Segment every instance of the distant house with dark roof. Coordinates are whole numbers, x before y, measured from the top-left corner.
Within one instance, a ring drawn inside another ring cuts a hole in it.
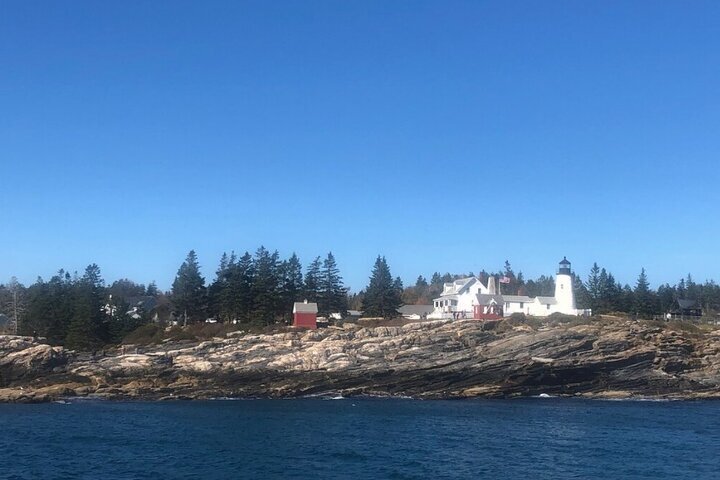
[[[686,299],[677,299],[675,307],[670,313],[673,315],[684,317],[701,317],[703,313],[702,308],[698,301],[694,300]]]

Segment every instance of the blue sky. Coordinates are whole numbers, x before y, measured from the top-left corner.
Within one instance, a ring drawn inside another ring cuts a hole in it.
[[[262,244],[288,257],[294,250],[305,264],[332,249],[347,283],[355,292],[365,286],[376,255],[386,255],[392,272],[412,284],[419,273],[499,270],[507,258],[528,277],[552,273],[564,254],[584,278],[594,260],[614,273],[618,280],[633,284],[642,266],[653,284],[674,282],[691,271],[696,280],[720,279],[718,208],[720,204],[720,4],[716,2],[421,2],[261,2],[41,2],[7,1],[0,3],[0,225],[0,282],[14,275],[27,284],[62,268],[81,271],[89,263],[98,262],[107,281],[123,277],[168,288],[188,249],[197,250],[206,278],[212,278],[222,251],[253,251]]]

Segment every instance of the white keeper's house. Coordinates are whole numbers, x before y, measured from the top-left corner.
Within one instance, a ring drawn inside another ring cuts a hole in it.
[[[588,310],[576,309],[572,283],[571,263],[564,257],[560,263],[555,282],[555,295],[551,297],[540,296],[536,297],[517,295],[506,295],[496,288],[495,278],[491,276],[488,280],[488,284],[484,285],[478,277],[471,277],[460,279],[444,284],[443,291],[440,297],[433,300],[433,312],[427,317],[432,319],[449,318],[464,318],[487,319],[506,317],[516,313],[521,313],[534,316],[547,316],[554,313],[560,313],[570,315],[578,315],[589,314]]]

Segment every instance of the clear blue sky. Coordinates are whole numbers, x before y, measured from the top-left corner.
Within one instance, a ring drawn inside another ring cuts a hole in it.
[[[0,226],[0,282],[15,274],[26,284],[61,268],[82,271],[89,262],[99,263],[107,282],[123,277],[168,288],[187,251],[196,249],[206,278],[212,279],[222,251],[253,251],[262,244],[288,257],[295,250],[304,264],[332,249],[347,283],[355,292],[365,286],[376,255],[386,255],[392,272],[412,284],[419,273],[499,270],[507,258],[528,277],[552,273],[564,254],[584,278],[594,260],[631,285],[644,266],[654,287],[692,272],[697,280],[720,279],[720,2],[605,1],[601,2],[241,1],[28,2],[7,0],[0,3]]]

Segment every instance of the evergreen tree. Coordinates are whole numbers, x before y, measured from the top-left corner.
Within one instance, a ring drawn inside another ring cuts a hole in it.
[[[415,287],[422,288],[427,287],[428,285],[428,283],[426,279],[421,275],[419,275],[416,281]]]
[[[144,285],[136,283],[128,279],[121,279],[114,282],[107,288],[107,293],[114,298],[121,298],[125,299],[144,295],[146,290]]]
[[[230,257],[225,251],[220,258],[220,263],[215,274],[215,281],[207,288],[208,315],[222,322],[229,322],[233,317],[233,295],[231,289],[231,277],[233,273],[234,263],[234,254]]]
[[[391,318],[398,315],[397,309],[402,305],[401,295],[398,287],[397,278],[394,282],[385,258],[379,255],[374,266],[368,287],[366,288],[363,300],[363,308],[365,316],[374,316],[387,318]],[[401,289],[402,283],[399,284]]]
[[[183,319],[183,323],[204,321],[207,307],[207,298],[204,278],[200,275],[200,268],[195,251],[191,250],[180,267],[172,286],[171,298],[176,311]]]
[[[86,268],[85,273],[75,284],[75,303],[72,318],[68,326],[65,343],[69,349],[90,351],[98,349],[109,340],[109,322],[103,310],[104,288],[104,283],[101,277],[99,267],[95,264],[91,264]]]
[[[601,291],[600,284],[600,268],[596,262],[595,262],[590,272],[586,285],[587,290],[590,302],[590,307],[594,313],[598,313],[600,306]]]
[[[305,299],[309,302],[318,302],[320,298],[322,275],[321,269],[322,267],[322,262],[320,257],[318,255],[311,263],[308,267],[305,277]]]
[[[642,317],[647,318],[653,315],[656,311],[654,298],[649,286],[649,284],[646,273],[643,267],[638,278],[634,292],[634,306],[636,314]]]
[[[669,312],[674,308],[676,299],[676,294],[673,287],[666,283],[666,284],[660,286],[657,291],[658,303],[661,312],[665,313]]]
[[[576,308],[583,309],[590,308],[591,303],[589,294],[585,286],[579,276],[573,274],[573,286],[574,294],[576,302]]]
[[[145,294],[147,296],[158,297],[160,293],[158,289],[155,281],[153,279],[148,285],[146,289]]]
[[[254,259],[254,276],[252,285],[253,307],[253,317],[252,321],[264,325],[269,325],[275,322],[275,316],[279,314],[280,305],[278,292],[280,279],[279,276],[279,256],[277,251],[271,254],[265,247],[261,246],[256,252]]]
[[[302,297],[304,288],[301,262],[294,252],[287,261],[283,261],[281,269],[282,273],[282,286],[281,291],[283,315],[288,324],[292,317],[292,310],[294,302],[303,301]]]
[[[239,259],[231,277],[231,290],[234,301],[233,316],[242,322],[249,322],[251,319],[251,314],[254,306],[253,287],[253,283],[255,276],[255,264],[250,254],[246,251],[243,256]]]
[[[347,292],[345,288],[332,252],[329,252],[323,263],[320,281],[320,293],[318,307],[320,315],[327,316],[332,313],[339,313],[344,317],[347,313]]]

